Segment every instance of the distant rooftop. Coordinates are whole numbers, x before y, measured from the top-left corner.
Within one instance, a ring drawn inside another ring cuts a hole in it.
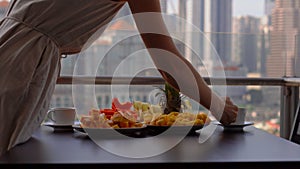
[[[1,0],[0,3],[0,7],[4,7],[4,8],[8,7],[9,3],[9,1],[5,0]]]
[[[108,29],[111,30],[125,30],[129,31],[130,29],[130,31],[135,30],[134,26],[127,22],[123,20],[119,20],[117,21],[111,25]]]

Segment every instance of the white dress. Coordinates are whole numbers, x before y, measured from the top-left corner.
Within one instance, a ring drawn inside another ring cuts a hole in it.
[[[80,52],[87,41],[97,30],[105,28],[105,25],[109,23],[125,2],[116,2],[112,0],[12,0],[8,9],[6,17],[0,23],[0,125],[0,155],[18,144],[26,142],[40,125],[43,120],[48,109],[49,105],[60,69],[60,58],[62,54],[71,54]]]

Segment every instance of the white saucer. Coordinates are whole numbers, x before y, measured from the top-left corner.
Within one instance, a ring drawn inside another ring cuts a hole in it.
[[[66,127],[72,127],[73,124],[57,124],[53,122],[44,122],[42,125],[46,126],[59,128]]]
[[[245,121],[244,124],[236,124],[224,125],[218,122],[216,124],[225,127],[223,128],[232,129],[241,129],[247,126],[254,125],[254,122]]]
[[[219,122],[216,122],[215,124],[223,127],[225,129],[223,130],[230,131],[243,131],[244,127],[253,125],[254,123],[255,122],[245,121],[244,124],[236,124],[224,125]]]

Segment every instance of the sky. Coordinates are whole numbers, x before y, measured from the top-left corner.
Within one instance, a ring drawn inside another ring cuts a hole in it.
[[[245,15],[250,15],[259,17],[263,16],[264,12],[264,0],[233,0],[233,14],[234,16]]]
[[[263,16],[264,10],[264,0],[233,0],[233,14],[234,16],[245,15],[250,15],[254,16],[259,17]],[[172,4],[169,5],[169,10],[172,11],[172,8],[176,10],[176,5],[174,5],[178,3],[178,0],[170,0],[168,1]]]

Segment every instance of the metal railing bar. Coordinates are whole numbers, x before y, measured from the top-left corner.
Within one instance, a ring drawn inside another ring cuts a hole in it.
[[[165,80],[160,77],[122,77],[100,76],[95,77],[81,76],[62,76],[57,79],[57,84],[65,85],[78,84],[84,84],[109,85],[113,84],[114,85],[123,85],[127,84],[134,85],[159,85],[164,84]],[[213,78],[208,77],[204,77],[204,79],[209,85],[213,84],[214,85],[219,85],[242,86],[252,85],[265,86],[300,86],[300,80],[295,78],[291,79],[287,78],[254,78],[238,77],[218,78],[213,77]]]

